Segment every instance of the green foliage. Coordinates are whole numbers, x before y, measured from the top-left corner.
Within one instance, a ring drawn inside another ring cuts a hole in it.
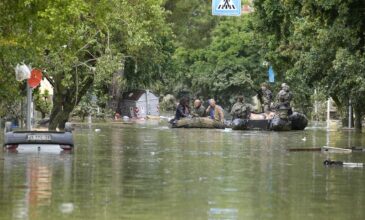
[[[139,88],[149,88],[158,93],[178,93],[189,91],[195,96],[206,98],[214,97],[222,104],[228,105],[233,102],[235,94],[243,94],[248,97],[254,94],[260,83],[267,80],[267,69],[261,64],[266,60],[274,67],[277,82],[273,86],[272,90],[277,91],[281,82],[288,82],[294,94],[295,108],[308,112],[311,108],[314,88],[323,96],[333,98],[340,110],[344,110],[350,98],[354,104],[354,110],[360,119],[365,113],[365,102],[363,98],[365,94],[365,28],[363,12],[365,2],[361,0],[331,1],[294,1],[254,0],[255,12],[247,15],[225,18],[212,16],[210,2],[198,0],[90,0],[49,1],[45,0],[25,0],[19,1],[5,0],[0,3],[1,14],[0,23],[0,115],[5,115],[5,109],[14,104],[13,99],[20,99],[24,84],[15,82],[13,71],[14,65],[22,61],[43,69],[49,79],[55,86],[54,104],[51,117],[61,121],[67,120],[67,116],[89,90],[98,97],[97,105],[105,107],[116,92]],[[89,114],[88,101],[83,100],[79,111]]]
[[[2,1],[0,4],[0,11],[1,15],[0,22],[0,118],[8,114],[19,115],[19,106],[18,106],[23,88],[23,84],[17,82],[15,78],[15,73],[14,69],[17,63],[27,60],[23,57],[30,54],[23,46],[18,40],[18,24],[13,24],[19,21],[19,18],[13,14],[12,10],[14,10],[13,6],[16,5],[15,1]]]
[[[78,106],[73,110],[72,114],[73,116],[77,116],[79,117],[84,121],[86,116],[91,115],[96,112],[97,106],[96,102],[92,100],[93,95],[92,92],[88,91],[82,98]]]
[[[177,83],[183,84],[176,89],[189,89],[197,96],[201,96],[206,98],[213,97],[218,98],[220,103],[229,104],[234,101],[235,95],[244,94],[248,97],[255,94],[255,90],[259,88],[259,84],[267,79],[266,70],[262,65],[263,60],[260,54],[258,53],[259,47],[256,37],[253,31],[252,21],[251,16],[247,15],[239,18],[232,18],[222,19],[212,32],[212,42],[204,48],[200,49],[190,49],[181,47],[177,49],[174,57],[178,71]]]
[[[211,15],[211,1],[193,0],[167,0],[165,4],[166,10],[171,11],[167,19],[171,24],[176,39],[174,43],[179,47],[191,48],[194,49],[201,48],[206,46],[210,43],[212,35],[212,29],[215,27],[219,20],[219,18]]]
[[[365,105],[363,98],[365,72],[364,53],[365,40],[364,36],[365,28],[365,21],[363,15],[364,1],[358,0],[336,1],[286,1],[258,0],[255,3],[256,30],[262,34],[262,38],[267,42],[263,46],[268,60],[284,73],[283,79],[288,80],[294,84],[296,88],[300,88],[304,91],[315,88],[334,99],[340,111],[344,109],[351,97],[359,121],[365,113],[364,109]]]
[[[101,101],[96,99],[97,96],[95,91],[98,91],[95,89],[90,89],[82,98],[80,102],[74,109],[72,113],[72,116],[76,117],[75,116],[80,118],[82,122],[84,122],[86,117],[90,116],[94,118],[100,118],[104,119],[113,117],[115,112],[114,112],[107,108],[103,108],[99,106],[102,106],[106,104]]]
[[[54,86],[54,107],[52,111],[50,127],[54,129],[57,125],[62,126],[68,115],[95,82],[95,88],[103,88],[107,87],[113,74],[119,70],[123,73],[118,80],[121,87],[125,86],[130,88],[151,86],[163,76],[166,63],[169,59],[171,47],[169,40],[171,34],[169,26],[165,22],[165,11],[161,6],[163,2],[159,0],[136,1],[132,0],[93,0],[89,1],[81,0],[56,1],[40,0],[27,0],[19,1],[5,0],[0,3],[1,15],[7,15],[0,18],[0,37],[1,49],[6,48],[0,56],[1,62],[1,76],[17,63],[23,61],[30,63],[35,67],[42,68],[51,82]],[[7,58],[13,54],[17,54],[13,59]],[[4,88],[5,92],[10,89]]]
[[[50,114],[52,108],[52,104],[50,95],[48,90],[44,90],[44,91],[42,94],[38,89],[33,92],[33,100],[35,105],[35,109],[41,113],[42,115],[42,119],[43,119],[48,115]]]

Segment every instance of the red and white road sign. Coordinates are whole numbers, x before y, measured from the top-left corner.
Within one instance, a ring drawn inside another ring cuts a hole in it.
[[[28,79],[28,83],[31,88],[36,88],[40,83],[42,79],[42,71],[38,69],[32,69],[31,73],[31,77]]]

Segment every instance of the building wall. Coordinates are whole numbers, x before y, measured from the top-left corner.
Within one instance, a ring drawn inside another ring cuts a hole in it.
[[[52,86],[49,82],[49,81],[44,79],[44,80],[41,81],[40,86],[40,93],[43,94],[44,94],[44,91],[47,90],[48,90],[48,91],[51,97],[52,95],[53,97],[54,90]]]
[[[133,118],[143,118],[147,116],[148,115],[158,116],[159,114],[159,99],[154,94],[150,93],[148,95],[148,110],[147,112],[146,99],[146,94],[141,95],[141,96],[138,100],[138,101],[127,100],[123,100],[122,102],[121,109],[122,116],[127,116]]]

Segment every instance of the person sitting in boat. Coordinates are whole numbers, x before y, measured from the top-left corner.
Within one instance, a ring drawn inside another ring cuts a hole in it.
[[[209,106],[206,111],[207,115],[208,113],[209,118],[214,120],[217,121],[224,123],[224,115],[223,110],[221,106],[217,105],[214,99],[210,99],[209,102]]]
[[[268,114],[271,110],[271,106],[273,97],[272,92],[268,87],[268,85],[267,83],[263,83],[261,84],[261,88],[258,92],[258,96],[262,104],[262,109],[264,113]]]
[[[291,104],[290,106],[290,104],[293,97],[293,96],[289,89],[290,89],[288,85],[285,83],[284,82],[281,86],[281,89],[278,94],[276,99],[277,99],[276,109],[277,109],[279,113],[281,118],[285,118],[292,114]]]
[[[180,120],[181,118],[188,117],[190,116],[189,99],[186,97],[184,97],[180,99],[180,102],[177,107],[174,120]]]
[[[200,99],[196,99],[194,102],[194,109],[193,107],[191,115],[194,117],[205,117],[206,115],[204,106],[202,105],[202,101]]]
[[[237,99],[237,101],[233,106],[230,113],[232,116],[232,120],[239,118],[240,119],[248,119],[250,115],[250,107],[246,104],[244,102],[244,97],[242,96],[238,96]]]

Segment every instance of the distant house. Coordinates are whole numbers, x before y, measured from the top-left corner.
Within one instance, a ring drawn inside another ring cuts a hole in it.
[[[136,90],[132,91],[123,93],[123,95],[120,107],[121,116],[127,116],[133,118],[143,118],[147,116],[148,115],[158,116],[159,114],[159,98],[148,90]]]
[[[44,77],[40,83],[39,88],[41,94],[45,94],[44,93],[46,89],[51,97],[50,101],[51,99],[52,101],[52,97],[54,93],[54,89],[52,85],[48,80],[48,79]]]

